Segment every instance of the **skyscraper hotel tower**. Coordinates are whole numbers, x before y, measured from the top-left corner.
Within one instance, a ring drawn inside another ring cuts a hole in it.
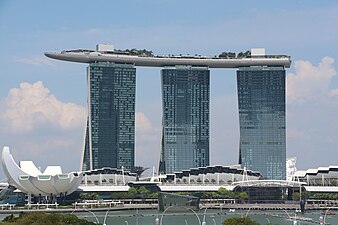
[[[209,68],[238,68],[237,75],[238,101],[240,129],[239,163],[247,169],[260,172],[267,179],[285,179],[286,146],[285,97],[285,68],[289,68],[291,63],[290,57],[285,55],[266,55],[264,49],[252,49],[250,54],[222,54],[218,57],[196,56],[161,56],[153,55],[151,51],[141,50],[114,50],[112,46],[106,45],[98,45],[96,50],[89,50],[79,49],[45,53],[48,57],[60,60],[84,63],[88,63],[88,116],[82,170],[106,167],[133,169],[134,165],[135,101],[135,81],[136,71],[135,66],[158,67],[163,68],[161,72],[162,92],[162,132],[161,149],[159,170],[164,173],[171,173],[195,167],[209,166]],[[224,153],[221,157],[226,157],[226,151],[231,151],[224,146]]]
[[[190,168],[209,166],[209,84],[210,76],[208,68],[204,67],[177,66],[175,67],[169,67],[162,69],[161,73],[162,93],[162,134],[161,149],[160,164],[159,168],[161,173],[171,173]]]
[[[283,67],[241,67],[237,72],[238,105],[239,111],[240,133],[239,162],[242,166],[255,171],[260,171],[263,176],[268,179],[280,179],[284,180],[286,177],[286,128],[285,105],[285,71]]]
[[[90,63],[87,69],[88,95],[88,114],[82,165],[82,170],[97,169],[105,167],[118,168],[124,167],[128,170],[134,170],[134,165],[135,119],[135,107],[136,69],[131,65],[99,62],[101,63]]]

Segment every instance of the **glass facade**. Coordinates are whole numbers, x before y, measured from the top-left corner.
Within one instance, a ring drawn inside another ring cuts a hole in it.
[[[286,128],[285,97],[285,71],[283,67],[246,67],[238,69],[237,74],[238,104],[239,110],[240,138],[239,162],[242,166],[254,171],[259,171],[267,179],[280,179],[285,180],[286,176]]]
[[[159,169],[161,173],[171,173],[196,167],[209,166],[209,95],[210,71],[205,67],[177,66],[175,67],[168,67],[161,70],[162,100],[162,135],[161,152]]]
[[[134,152],[135,134],[135,102],[136,80],[136,70],[133,65],[108,63],[91,63],[87,68],[88,90],[88,114],[83,157],[82,170],[99,169],[104,167],[119,168],[123,167],[128,170],[133,170],[134,166],[135,156]]]

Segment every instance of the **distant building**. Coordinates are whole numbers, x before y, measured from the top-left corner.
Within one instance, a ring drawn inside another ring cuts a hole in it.
[[[88,114],[82,165],[82,171],[88,170],[99,169],[104,167],[119,168],[123,167],[129,170],[133,170],[135,158],[134,148],[135,142],[135,102],[136,80],[136,70],[133,65],[108,63],[101,62],[99,63],[92,63],[87,67],[88,89]]]
[[[258,172],[243,169],[238,165],[228,166],[214,165],[216,166],[211,166],[195,168],[192,168],[171,174],[164,174],[165,179],[160,180],[170,183],[180,184],[187,185],[185,184],[212,185],[230,185],[234,182],[252,180],[257,180],[262,179],[262,175]]]
[[[285,71],[284,67],[276,67],[256,66],[254,67],[243,67],[238,69],[237,74],[238,104],[239,109],[240,137],[239,162],[242,166],[250,170],[260,171],[264,178],[269,179],[286,180],[286,131],[285,96]]]
[[[177,67],[167,67],[161,70],[162,94],[162,138],[160,164],[159,168],[161,173],[170,173],[196,167],[209,166],[209,95],[210,72],[207,67],[175,66]]]
[[[7,189],[8,193],[4,195],[13,195],[13,187],[28,195],[28,204],[32,203],[32,197],[39,198],[39,202],[43,196],[45,200],[51,202],[57,199],[60,203],[63,197],[72,193],[77,189],[81,182],[83,177],[83,173],[79,172],[63,173],[61,167],[62,166],[48,166],[43,173],[36,167],[32,161],[20,161],[19,166],[14,160],[11,154],[8,146],[4,146],[2,153],[2,167],[8,183],[10,185]]]
[[[322,188],[331,186],[335,188],[336,192],[338,192],[338,166],[330,166],[326,167],[320,167],[315,169],[299,170],[294,173],[291,180],[295,181],[306,182],[308,187],[309,186],[321,186]]]

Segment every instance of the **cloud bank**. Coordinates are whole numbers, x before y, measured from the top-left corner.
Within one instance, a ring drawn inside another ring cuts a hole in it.
[[[136,165],[144,166],[149,167],[154,166],[157,168],[159,160],[160,150],[160,141],[161,135],[160,126],[156,126],[154,122],[153,123],[154,118],[149,118],[145,112],[136,112],[136,134],[135,145]]]
[[[338,156],[336,149],[338,142],[336,135],[338,132],[338,120],[337,116],[338,108],[338,90],[333,87],[334,83],[334,79],[337,73],[334,67],[334,59],[330,57],[323,57],[319,64],[315,65],[307,61],[302,60],[296,61],[294,65],[295,73],[289,73],[287,77],[287,138],[287,151],[288,156],[298,156],[298,160],[299,168],[307,169],[305,168],[333,165],[337,164],[336,159]]]
[[[82,106],[71,103],[66,103],[58,100],[54,95],[50,94],[49,88],[44,87],[42,80],[32,84],[28,83],[21,83],[19,88],[12,88],[9,92],[7,97],[5,100],[5,109],[1,116],[3,121],[13,133],[18,133],[31,131],[40,126],[46,125],[65,130],[81,127],[83,126],[85,117],[85,110]]]
[[[333,77],[336,75],[336,72],[333,65],[335,59],[328,57],[324,57],[321,61],[318,66],[316,66],[307,61],[300,60],[295,62],[296,73],[289,73],[287,77],[287,100],[291,103],[298,101],[310,101],[315,100],[319,98],[326,97],[330,93],[334,96],[337,92],[337,90],[333,90],[329,91],[329,87]]]

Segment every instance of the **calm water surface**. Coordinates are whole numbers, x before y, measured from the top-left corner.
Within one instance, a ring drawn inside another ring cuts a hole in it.
[[[95,212],[95,217],[91,212],[75,213],[79,218],[83,218],[89,221],[96,222],[97,220],[102,224],[106,218],[105,224],[109,225],[155,225],[155,218],[162,218],[162,225],[198,225],[199,223],[196,215],[191,212],[181,212],[179,213],[167,212],[163,215],[154,210],[142,210],[138,211],[134,210],[129,210],[125,211],[121,211],[117,212],[113,211],[105,212]],[[242,211],[230,212],[223,210],[223,214],[218,210],[214,210],[208,209],[205,215],[204,211],[198,211],[197,214],[201,222],[205,219],[206,225],[220,225],[223,220],[227,218],[245,216],[248,212],[248,217],[261,224],[265,225],[269,222],[273,224],[286,225],[294,225],[293,220],[290,220],[288,214],[293,218],[295,215],[294,211],[288,211],[287,213],[283,211]],[[304,225],[319,224],[319,218],[321,215],[319,211],[309,212],[302,215],[300,213],[298,216],[310,218],[314,219],[317,223],[303,221],[299,221],[297,225]],[[326,223],[333,225],[338,225],[338,215],[328,215],[326,218]],[[107,212],[107,216],[105,216]]]

